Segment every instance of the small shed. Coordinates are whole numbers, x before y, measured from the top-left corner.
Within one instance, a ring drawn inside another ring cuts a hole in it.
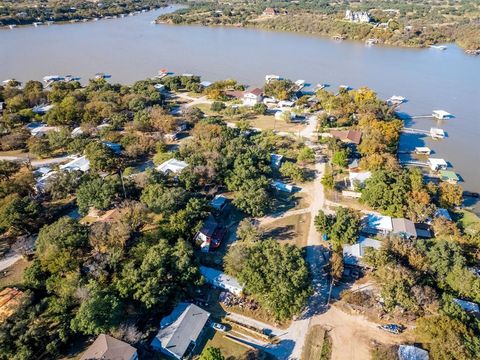
[[[456,298],[454,298],[453,301],[458,305],[465,311],[471,313],[480,313],[480,309],[478,304],[473,302],[468,301]]]
[[[219,211],[223,211],[228,203],[228,199],[225,196],[221,195],[216,195],[212,201],[211,200],[210,204],[215,210]]]
[[[280,168],[282,160],[283,160],[283,155],[276,154],[272,153],[273,154],[270,154],[271,161],[271,165],[272,167],[277,169]]]

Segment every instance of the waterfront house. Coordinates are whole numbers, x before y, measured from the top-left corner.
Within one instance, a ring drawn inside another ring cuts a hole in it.
[[[458,305],[465,311],[469,313],[478,314],[480,313],[480,309],[478,304],[473,302],[468,301],[456,298],[454,298],[453,301],[454,302]]]
[[[97,338],[92,345],[90,345],[80,358],[80,360],[102,360],[106,359],[125,360],[137,360],[138,358],[137,350],[133,347],[127,343],[114,338],[108,335],[104,334],[100,334]]]
[[[441,139],[445,138],[445,133],[443,129],[437,128],[431,128],[430,131],[430,136],[434,139]]]
[[[203,266],[200,266],[199,269],[201,274],[204,278],[207,283],[215,287],[228,291],[233,294],[239,296],[243,293],[243,288],[235,278],[215,269]]]
[[[399,360],[429,360],[429,355],[428,351],[412,345],[400,345],[398,349],[397,355]]]
[[[365,182],[370,178],[372,174],[369,170],[365,172],[350,172],[349,175],[349,185],[351,190],[354,190],[356,186],[360,187],[360,188],[364,186]]]
[[[392,218],[388,216],[384,216],[380,214],[371,213],[366,215],[363,220],[364,226],[362,230],[365,233],[376,235],[386,235],[393,231]]]
[[[403,218],[393,218],[392,221],[392,233],[406,239],[416,238],[417,237],[417,233],[415,225],[411,220]]]
[[[429,158],[427,161],[427,162],[429,166],[432,171],[446,170],[446,169],[448,166],[447,162],[444,159],[440,158]]]
[[[160,329],[151,343],[151,347],[156,351],[160,351],[166,355],[179,359],[187,358],[201,341],[204,333],[204,329],[210,317],[210,313],[193,304],[185,303],[180,303],[175,308],[171,314],[161,320],[160,325]]]
[[[243,104],[246,106],[253,106],[262,102],[263,97],[263,93],[262,89],[258,88],[253,88],[255,89],[245,91],[243,95]]]
[[[439,176],[442,181],[445,181],[452,184],[456,184],[460,179],[455,172],[447,170],[440,170],[439,172]]]
[[[439,119],[439,120],[450,119],[454,117],[453,115],[443,110],[434,110],[432,113],[432,117]]]
[[[361,259],[366,254],[366,249],[370,248],[376,250],[380,249],[381,245],[381,241],[380,241],[366,237],[360,236],[356,244],[350,245],[343,245],[343,258],[345,265],[358,266],[364,266]]]
[[[284,182],[278,181],[273,181],[272,183],[272,187],[277,190],[290,193],[293,192],[293,185],[282,183]]]
[[[415,147],[415,153],[418,155],[430,155],[431,153],[431,149],[427,147]]]
[[[212,82],[208,81],[203,81],[199,83],[201,84],[200,85],[202,89],[205,89],[211,86],[212,84]]]
[[[162,93],[167,92],[167,89],[165,85],[161,84],[155,84],[154,87],[158,92]]]
[[[332,130],[330,133],[333,137],[338,139],[342,141],[342,142],[351,143],[358,145],[360,144],[362,136],[362,132],[357,130]]]
[[[204,222],[201,228],[197,233],[194,238],[195,241],[201,241],[200,247],[202,252],[208,252],[212,249],[218,248],[225,235],[225,229],[218,224],[214,217],[210,214]]]
[[[367,12],[359,11],[354,11],[347,9],[349,10],[346,10],[344,19],[351,22],[358,23],[368,23],[372,20],[371,19]]]
[[[359,161],[358,159],[354,159],[348,164],[348,168],[349,172],[359,172],[360,170]]]
[[[188,165],[186,162],[172,158],[157,166],[156,170],[165,174],[171,173],[176,174],[180,173],[183,169],[185,169]]]
[[[76,158],[66,164],[62,165],[60,165],[60,170],[71,171],[78,170],[83,172],[87,172],[90,168],[90,163],[86,156],[82,156],[77,158]]]
[[[273,154],[270,154],[271,163],[271,167],[275,168],[276,169],[280,168],[283,159],[283,155],[275,154],[271,153]]]
[[[296,104],[292,101],[286,100],[283,100],[278,102],[278,106],[281,108],[291,108]]]

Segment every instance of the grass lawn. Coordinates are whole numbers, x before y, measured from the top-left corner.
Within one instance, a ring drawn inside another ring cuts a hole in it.
[[[211,104],[206,103],[200,104],[198,104],[193,106],[198,108],[207,115],[210,116],[219,116],[220,114],[215,112],[211,110]]]
[[[275,117],[271,115],[258,115],[248,120],[252,128],[258,128],[262,130],[271,130],[275,129],[276,131],[297,133],[305,128],[305,124],[295,123],[288,123],[282,120],[275,120]]]
[[[0,289],[11,286],[19,286],[23,284],[23,273],[25,269],[30,263],[22,258],[14,264],[6,269],[0,273]]]
[[[204,348],[212,347],[216,347],[220,349],[223,356],[227,359],[230,357],[238,358],[244,354],[250,349],[248,347],[233,341],[227,337],[226,337],[224,333],[218,331],[213,334],[210,334],[214,330],[210,329],[209,330],[209,339],[206,343]]]
[[[465,210],[460,210],[459,213],[461,217],[460,221],[459,219],[460,224],[465,231],[465,232],[470,233],[476,233],[480,231],[480,217],[475,214],[472,212]]]
[[[301,248],[306,246],[311,215],[308,212],[303,214],[293,215],[282,218],[267,225],[262,229],[265,233],[265,237],[271,237],[275,240],[285,243],[297,246]]]

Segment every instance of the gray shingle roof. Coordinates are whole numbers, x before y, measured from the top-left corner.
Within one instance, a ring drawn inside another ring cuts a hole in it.
[[[193,304],[184,303],[180,303],[171,314],[163,319],[160,324],[161,328],[151,343],[152,347],[158,349],[162,348],[173,354],[177,358],[183,357],[192,341],[196,342],[209,318],[210,313]]]

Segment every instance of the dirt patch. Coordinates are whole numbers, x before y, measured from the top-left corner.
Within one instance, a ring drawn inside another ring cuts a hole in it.
[[[270,237],[277,241],[287,244],[295,245],[301,248],[305,247],[307,244],[308,233],[311,217],[310,213],[303,213],[284,217],[270,223],[262,228],[265,237]]]
[[[2,271],[0,274],[0,289],[11,286],[21,286],[23,283],[23,275],[24,271],[30,263],[22,258],[16,262],[16,263]]]
[[[326,331],[322,326],[316,325],[311,328],[306,338],[304,347],[301,359],[304,360],[319,360],[321,356]]]

